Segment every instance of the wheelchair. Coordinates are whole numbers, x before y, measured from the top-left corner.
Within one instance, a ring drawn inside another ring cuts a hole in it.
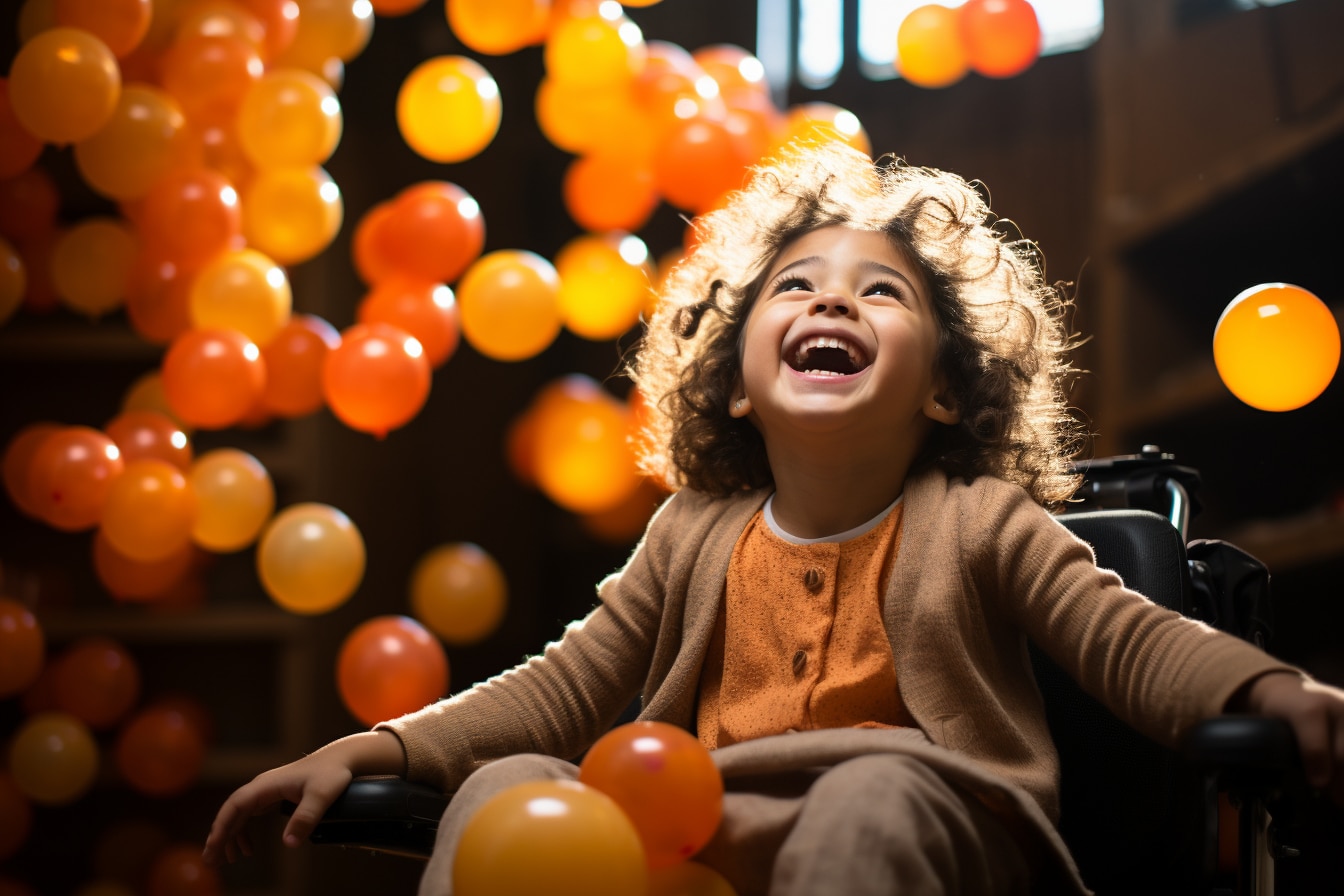
[[[1309,798],[1291,729],[1279,720],[1230,715],[1207,720],[1192,731],[1179,751],[1162,747],[1121,722],[1030,644],[1033,668],[1046,703],[1047,717],[1061,760],[1061,832],[1089,886],[1100,896],[1248,896],[1273,894],[1275,861],[1293,856],[1292,834],[1299,807]],[[1152,445],[1138,453],[1077,464],[1085,479],[1077,503],[1059,516],[1060,522],[1093,547],[1100,565],[1117,571],[1129,586],[1161,605],[1205,621],[1267,647],[1270,631],[1267,571],[1255,559],[1224,543],[1186,543],[1189,519],[1198,509],[1199,474]],[[420,859],[428,858],[448,796],[398,778],[358,778],[330,808],[309,839],[314,842]]]

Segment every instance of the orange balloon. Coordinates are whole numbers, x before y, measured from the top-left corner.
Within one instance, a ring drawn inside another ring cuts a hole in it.
[[[183,843],[167,846],[152,859],[145,885],[146,896],[221,896],[224,890],[219,871],[215,867],[204,864],[199,843]]]
[[[15,116],[27,131],[40,140],[58,145],[76,143],[94,135],[112,118],[121,90],[120,71],[115,57],[104,42],[83,29],[56,27],[41,32],[22,45],[12,61],[9,72],[9,96]]]
[[[380,232],[392,214],[393,201],[389,199],[374,203],[359,219],[351,239],[351,257],[357,274],[364,284],[371,286],[383,281],[396,272],[396,263],[387,253],[394,249],[394,244],[384,239]]]
[[[1041,45],[1041,30],[1035,10],[1029,0],[969,0],[960,10],[961,34],[970,68],[983,76],[997,78],[1012,77],[1028,69],[1039,57]]]
[[[737,896],[736,891],[726,879],[716,871],[700,863],[689,861],[651,871],[650,876],[648,896]]]
[[[226,35],[243,39],[260,51],[266,43],[266,24],[252,12],[248,5],[230,0],[185,0],[173,10],[174,27],[169,38],[174,40],[200,35]]]
[[[621,336],[636,324],[645,305],[653,274],[645,243],[633,234],[613,232],[600,235],[582,235],[567,242],[556,255],[555,266],[560,279],[559,306],[564,326],[580,337],[592,340],[610,340]]]
[[[577,154],[604,152],[645,159],[651,155],[656,136],[653,116],[638,104],[631,82],[604,83],[593,85],[567,82],[544,76],[539,83],[535,96],[535,114],[542,133],[550,142],[561,149]]]
[[[960,11],[937,4],[927,4],[909,12],[898,27],[896,67],[900,75],[914,85],[929,88],[939,88],[949,86],[962,79],[968,70],[969,63],[960,23]]]
[[[634,491],[640,479],[628,441],[629,423],[625,406],[598,387],[579,390],[570,388],[563,396],[538,404],[535,437],[535,474],[539,488],[557,504],[577,513],[595,513],[615,507]],[[571,377],[568,382],[581,381],[580,377]]]
[[[578,521],[583,530],[599,542],[622,547],[631,546],[643,533],[654,512],[666,497],[666,491],[648,477],[641,479],[638,485],[623,501],[603,511],[579,515]]]
[[[343,131],[343,118],[340,104],[332,87],[311,72],[295,68],[275,68],[265,72],[244,94],[236,118],[236,127],[241,146],[249,160],[260,168],[273,167],[307,167],[324,164],[336,149]]]
[[[138,663],[129,651],[118,641],[104,636],[87,636],[77,640],[64,649],[53,661],[52,693],[56,709],[72,716],[95,730],[109,729],[119,723],[131,710],[140,697],[141,675]]]
[[[29,466],[30,483],[28,492],[41,519],[53,527],[67,531],[79,531],[93,528],[101,519],[113,485],[123,472],[124,463],[114,442],[101,431],[85,426],[66,426],[49,435],[36,449]]]
[[[591,232],[622,231],[633,232],[641,229],[650,219],[660,200],[650,167],[632,159],[599,153],[575,158],[565,172],[562,188],[566,209],[579,226]]]
[[[339,693],[346,708],[354,717],[367,726],[419,709],[448,695],[449,663],[442,644],[425,628],[411,617],[392,615],[375,617],[356,626],[343,641],[338,654],[336,676]]]
[[[1265,412],[1295,410],[1313,401],[1329,386],[1338,368],[1341,352],[1340,327],[1328,306],[1312,293],[1296,285],[1284,283],[1265,283],[1244,290],[1225,308],[1215,326],[1213,349],[1215,366],[1224,384],[1239,400]]]
[[[323,365],[323,392],[326,403],[336,417],[351,428],[383,437],[391,430],[403,426],[417,415],[428,398],[432,373],[429,362],[420,343],[404,330],[387,324],[355,324],[342,333],[340,346],[328,353]]]
[[[651,869],[666,867],[689,859],[709,841],[721,820],[724,787],[722,777],[709,752],[694,735],[669,723],[642,721],[619,726],[600,738],[586,754],[580,766],[579,780],[607,794],[627,813],[640,836]]]
[[[189,543],[198,512],[197,500],[183,471],[164,461],[148,458],[128,463],[109,491],[100,531],[117,551],[133,559],[148,562],[165,559],[181,551]]]
[[[87,31],[102,41],[116,57],[126,56],[137,47],[148,31],[152,12],[151,0],[54,0],[55,21],[58,25]]]
[[[248,244],[283,265],[290,266],[312,259],[330,246],[340,229],[345,214],[340,188],[321,166],[302,167],[263,169],[254,176],[242,191],[242,214],[243,232]]]
[[[265,387],[266,377],[264,361],[256,344],[238,331],[192,329],[175,339],[166,352],[161,369],[164,393],[174,415],[189,425],[209,429],[221,429],[237,424],[259,403]]]
[[[331,57],[347,63],[361,54],[371,38],[375,23],[372,6],[355,0],[303,0],[297,30],[292,43],[276,62],[283,63],[293,59],[315,60]]]
[[[718,85],[682,46],[665,41],[649,41],[648,46],[648,61],[633,83],[633,96],[639,108],[648,114],[653,134],[660,135],[679,121],[695,117],[721,118],[726,108]]]
[[[104,428],[104,432],[116,443],[125,463],[147,458],[163,460],[183,471],[190,468],[193,458],[193,451],[189,436],[174,419],[161,411],[150,409],[121,410]]]
[[[401,136],[413,151],[432,162],[455,163],[474,157],[488,146],[498,132],[502,112],[498,85],[486,69],[467,56],[435,56],[416,65],[403,81],[398,92],[396,104],[396,120]]]
[[[194,275],[174,262],[158,257],[142,245],[129,274],[124,305],[128,320],[136,333],[148,342],[160,345],[168,344],[191,327],[190,306],[190,292]]]
[[[357,309],[357,320],[362,324],[385,323],[403,330],[420,342],[431,368],[438,368],[451,357],[459,343],[458,309],[453,291],[444,284],[418,280],[398,278],[380,283],[364,297]]]
[[[131,717],[118,733],[114,748],[114,757],[118,770],[130,786],[138,792],[155,797],[175,796],[189,789],[198,780],[205,756],[206,746],[203,734],[183,712],[171,706],[148,706]]]
[[[41,155],[44,145],[43,141],[29,132],[19,121],[15,114],[9,95],[8,78],[0,77],[0,180],[12,178],[30,169]]]
[[[490,55],[505,55],[526,47],[541,44],[549,28],[551,7],[549,0],[446,0],[446,13],[448,22],[455,36],[467,47],[475,52]]]
[[[15,782],[13,777],[8,771],[0,770],[0,861],[7,859],[19,851],[28,839],[31,830],[33,813],[31,804]]]
[[[87,725],[75,717],[63,712],[41,712],[27,718],[20,726],[9,745],[9,770],[21,792],[34,802],[47,806],[62,806],[70,804],[85,794],[94,782],[99,764],[98,746]]]
[[[616,84],[630,81],[645,65],[647,52],[641,31],[623,12],[606,13],[584,8],[559,17],[552,25],[543,47],[543,53],[546,75],[557,80],[585,86]]]
[[[194,542],[204,548],[219,553],[237,551],[253,543],[271,517],[275,506],[274,486],[267,470],[254,456],[238,449],[218,448],[204,454],[192,465],[188,478],[189,485],[197,500],[198,512],[191,533]]]
[[[265,527],[258,542],[256,559],[261,582],[273,601],[290,612],[307,615],[326,612],[344,603],[355,591],[363,576],[365,565],[365,546],[359,531],[344,513],[325,504],[304,503],[291,506],[277,514]]]
[[[147,251],[189,270],[197,269],[216,255],[241,244],[241,216],[238,193],[227,178],[217,172],[202,168],[186,168],[170,172],[154,184],[145,196],[136,220]]]
[[[50,268],[53,286],[65,305],[96,319],[123,306],[138,253],[137,239],[132,228],[122,220],[108,216],[94,215],[81,220],[60,234],[53,245]]]
[[[705,117],[684,120],[670,128],[653,156],[653,171],[656,186],[663,197],[677,208],[696,214],[707,211],[727,192],[743,187],[747,166],[756,161],[756,148],[739,133],[728,128],[724,121]]]
[[[116,600],[128,602],[158,602],[166,599],[172,590],[183,582],[194,568],[197,554],[193,545],[187,544],[176,552],[155,560],[140,560],[126,555],[115,548],[101,530],[94,537],[92,550],[94,571],[99,581]]]
[[[232,124],[247,92],[264,73],[264,62],[257,46],[237,34],[183,34],[173,41],[165,51],[159,64],[160,82],[165,90],[178,101],[186,117],[195,123],[222,126]]]
[[[721,93],[725,98],[743,91],[769,97],[771,87],[765,76],[765,68],[759,58],[743,47],[728,42],[703,46],[691,52],[692,58],[718,85]]]
[[[482,805],[464,827],[453,865],[453,891],[460,896],[492,896],[515,893],[544,893],[559,896],[622,896],[647,892],[648,874],[642,843],[629,818],[611,798],[587,785],[571,780],[549,780],[523,783],[505,789]]]
[[[42,166],[34,166],[11,178],[0,181],[0,235],[21,244],[55,230],[61,202],[60,193],[51,175]],[[37,270],[31,269],[30,278]]]
[[[0,596],[0,649],[0,689],[0,699],[6,699],[20,694],[36,682],[43,668],[46,654],[46,642],[44,630],[34,614],[24,605],[10,598]]]
[[[500,361],[517,361],[534,357],[552,344],[561,328],[558,298],[559,278],[552,264],[540,256],[525,250],[497,250],[482,257],[467,270],[458,285],[458,299],[463,338],[482,354]]]
[[[196,274],[189,295],[189,306],[193,327],[202,330],[236,331],[259,346],[271,340],[288,320],[292,311],[292,291],[286,271],[269,256],[253,247],[224,252],[213,259]]]
[[[492,556],[475,544],[463,542],[441,545],[424,554],[413,568],[410,586],[410,602],[415,618],[450,645],[465,646],[477,643],[494,633],[504,616],[507,606],[507,582],[502,569]]]
[[[129,84],[123,88],[112,116],[98,132],[75,146],[74,155],[77,166],[85,182],[100,195],[116,200],[138,199],[147,194],[154,183],[171,169],[185,163],[190,147],[186,119],[178,102],[172,95],[156,87],[140,84]]]
[[[376,244],[377,256],[385,262],[390,271],[402,276],[448,284],[454,283],[481,254],[485,239],[485,224],[479,205],[471,195],[458,185],[444,181],[422,181],[403,189],[392,199],[390,210],[377,224],[370,237]]]
[[[301,16],[301,7],[297,0],[232,0],[243,8],[262,25],[264,33],[260,46],[263,60],[268,61],[274,59],[291,45],[296,37]]]
[[[46,438],[61,429],[62,425],[49,421],[41,421],[25,425],[16,432],[6,447],[3,459],[3,478],[6,491],[11,501],[20,512],[29,517],[41,520],[42,512],[41,505],[33,491],[34,478],[32,472],[32,463],[39,447]]]
[[[340,333],[326,320],[311,314],[294,314],[273,338],[261,348],[266,370],[266,384],[262,399],[263,407],[267,413],[280,417],[294,418],[317,412],[324,404],[321,374],[327,354],[338,347],[341,341]]]
[[[856,116],[846,108],[823,102],[810,102],[792,106],[785,112],[781,132],[775,143],[779,146],[794,144],[807,145],[819,142],[839,141],[871,156],[871,144],[867,133]]]
[[[160,371],[149,371],[136,379],[124,394],[121,404],[121,412],[141,409],[156,410],[172,418],[190,435],[190,431],[184,421],[173,412],[164,391],[162,377]]]

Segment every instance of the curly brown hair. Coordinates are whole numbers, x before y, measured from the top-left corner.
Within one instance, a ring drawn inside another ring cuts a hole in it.
[[[730,395],[740,374],[741,333],[774,257],[795,239],[817,228],[837,224],[884,233],[909,254],[928,284],[940,332],[938,362],[962,419],[957,425],[936,427],[914,467],[938,464],[953,476],[995,475],[1021,485],[1041,504],[1052,509],[1071,496],[1079,483],[1069,464],[1084,440],[1080,425],[1070,413],[1064,394],[1074,371],[1065,356],[1077,344],[1063,323],[1071,302],[1063,287],[1045,282],[1043,258],[1034,243],[1010,235],[973,184],[956,175],[886,157],[878,161],[840,142],[792,147],[756,169],[747,185],[722,207],[695,219],[695,247],[662,278],[657,305],[627,371],[649,407],[637,445],[643,470],[672,489],[685,486],[719,496],[773,482],[761,435],[749,421],[729,416]]]

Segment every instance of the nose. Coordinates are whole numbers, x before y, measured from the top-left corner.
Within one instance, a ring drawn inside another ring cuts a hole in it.
[[[822,315],[833,313],[847,317],[850,313],[851,303],[843,297],[833,293],[823,293],[816,298],[811,313],[815,315]]]

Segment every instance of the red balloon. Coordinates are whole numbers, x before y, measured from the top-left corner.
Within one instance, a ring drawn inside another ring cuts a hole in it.
[[[113,481],[123,472],[124,464],[117,446],[105,433],[87,426],[68,426],[60,429],[41,442],[31,460],[29,494],[41,518],[54,527],[67,531],[80,531],[92,528],[100,521]]]
[[[31,134],[17,121],[8,94],[8,79],[0,76],[0,180],[14,177],[30,169],[40,156],[44,146],[43,141]]]
[[[146,887],[146,896],[221,896],[223,889],[220,874],[214,867],[206,865],[202,858],[200,845],[195,843],[184,843],[168,846],[156,855],[151,864]]]
[[[266,372],[266,384],[262,399],[264,410],[279,417],[294,418],[316,412],[324,405],[321,374],[328,353],[339,347],[341,340],[339,332],[323,318],[308,314],[293,314],[290,319],[262,349]]]
[[[108,729],[120,722],[134,706],[140,695],[141,675],[137,661],[121,643],[105,636],[88,636],[73,643],[55,658],[53,668],[53,696],[56,708],[77,718],[95,730]]]
[[[206,752],[205,736],[188,715],[171,705],[153,705],[142,710],[129,719],[119,732],[115,745],[114,758],[119,771],[132,788],[147,795],[158,797],[174,796],[185,791],[198,779]]]
[[[189,438],[176,421],[163,412],[147,409],[128,409],[117,415],[106,426],[104,431],[118,446],[124,463],[142,459],[151,458],[162,460],[184,471],[190,468],[193,458],[193,451]]]
[[[373,286],[396,273],[396,263],[383,251],[386,240],[381,232],[392,212],[393,201],[389,199],[374,204],[359,219],[352,237],[351,247],[352,259],[357,275],[366,285]]]
[[[193,279],[192,273],[180,265],[152,254],[142,248],[132,267],[127,287],[124,305],[131,326],[144,340],[161,345],[166,345],[191,328],[190,296]]]
[[[32,482],[31,465],[38,448],[45,439],[62,428],[60,424],[49,421],[41,421],[23,426],[11,439],[6,448],[3,459],[3,479],[6,490],[14,506],[27,516],[41,519],[40,508],[32,492]]]
[[[266,381],[265,363],[259,348],[245,336],[235,331],[194,329],[186,332],[173,341],[165,355],[161,370],[165,395],[173,414],[188,425],[209,429],[227,428],[242,421],[261,400]]]
[[[0,235],[21,244],[30,238],[49,233],[56,227],[61,200],[59,190],[51,175],[41,166],[30,167],[13,177],[0,181]],[[29,264],[30,275],[35,269]]]
[[[378,284],[362,300],[357,310],[359,323],[385,323],[403,329],[419,341],[432,368],[438,368],[451,357],[458,345],[460,333],[455,295],[447,285],[430,281],[397,277]]]
[[[195,546],[189,542],[177,550],[159,559],[143,560],[131,557],[120,551],[110,541],[101,529],[94,535],[92,552],[94,571],[99,581],[115,599],[128,602],[156,602],[167,599],[175,587],[184,581],[195,566],[197,555]]]
[[[482,252],[485,238],[484,220],[476,200],[458,185],[443,181],[426,181],[406,187],[393,199],[389,214],[379,225],[372,236],[378,243],[378,253],[399,274],[439,283],[454,283]]]
[[[190,270],[197,270],[217,254],[241,246],[242,220],[237,191],[224,175],[206,168],[184,168],[170,172],[155,182],[143,199],[136,220],[146,251]]]
[[[19,695],[36,682],[44,666],[46,652],[44,631],[33,613],[24,605],[10,598],[0,597],[0,700]]]
[[[325,401],[335,416],[351,428],[383,437],[386,433],[407,423],[417,415],[427,399],[431,383],[431,367],[421,344],[404,330],[387,324],[355,324],[343,332],[340,346],[328,353],[322,372]]]
[[[347,709],[362,723],[368,726],[421,708],[445,696],[449,682],[449,665],[445,650],[437,638],[418,622],[407,616],[390,615],[371,618],[353,629],[343,641],[338,657],[337,678],[338,690]]]
[[[675,725],[659,722],[633,722],[611,730],[594,744],[581,762],[579,780],[607,794],[629,815],[644,845],[650,868],[658,869],[688,860],[711,839],[722,817],[723,780],[707,749],[691,734]]]
[[[755,144],[745,133],[729,128],[724,121],[703,117],[687,119],[671,127],[655,152],[653,162],[654,178],[659,191],[667,201],[681,210],[697,214],[708,210],[727,193],[742,186],[747,167],[757,160]]]
[[[995,78],[1012,77],[1028,69],[1039,56],[1041,44],[1041,30],[1035,10],[1029,0],[968,0],[960,11],[960,30],[970,68],[982,75]]]

